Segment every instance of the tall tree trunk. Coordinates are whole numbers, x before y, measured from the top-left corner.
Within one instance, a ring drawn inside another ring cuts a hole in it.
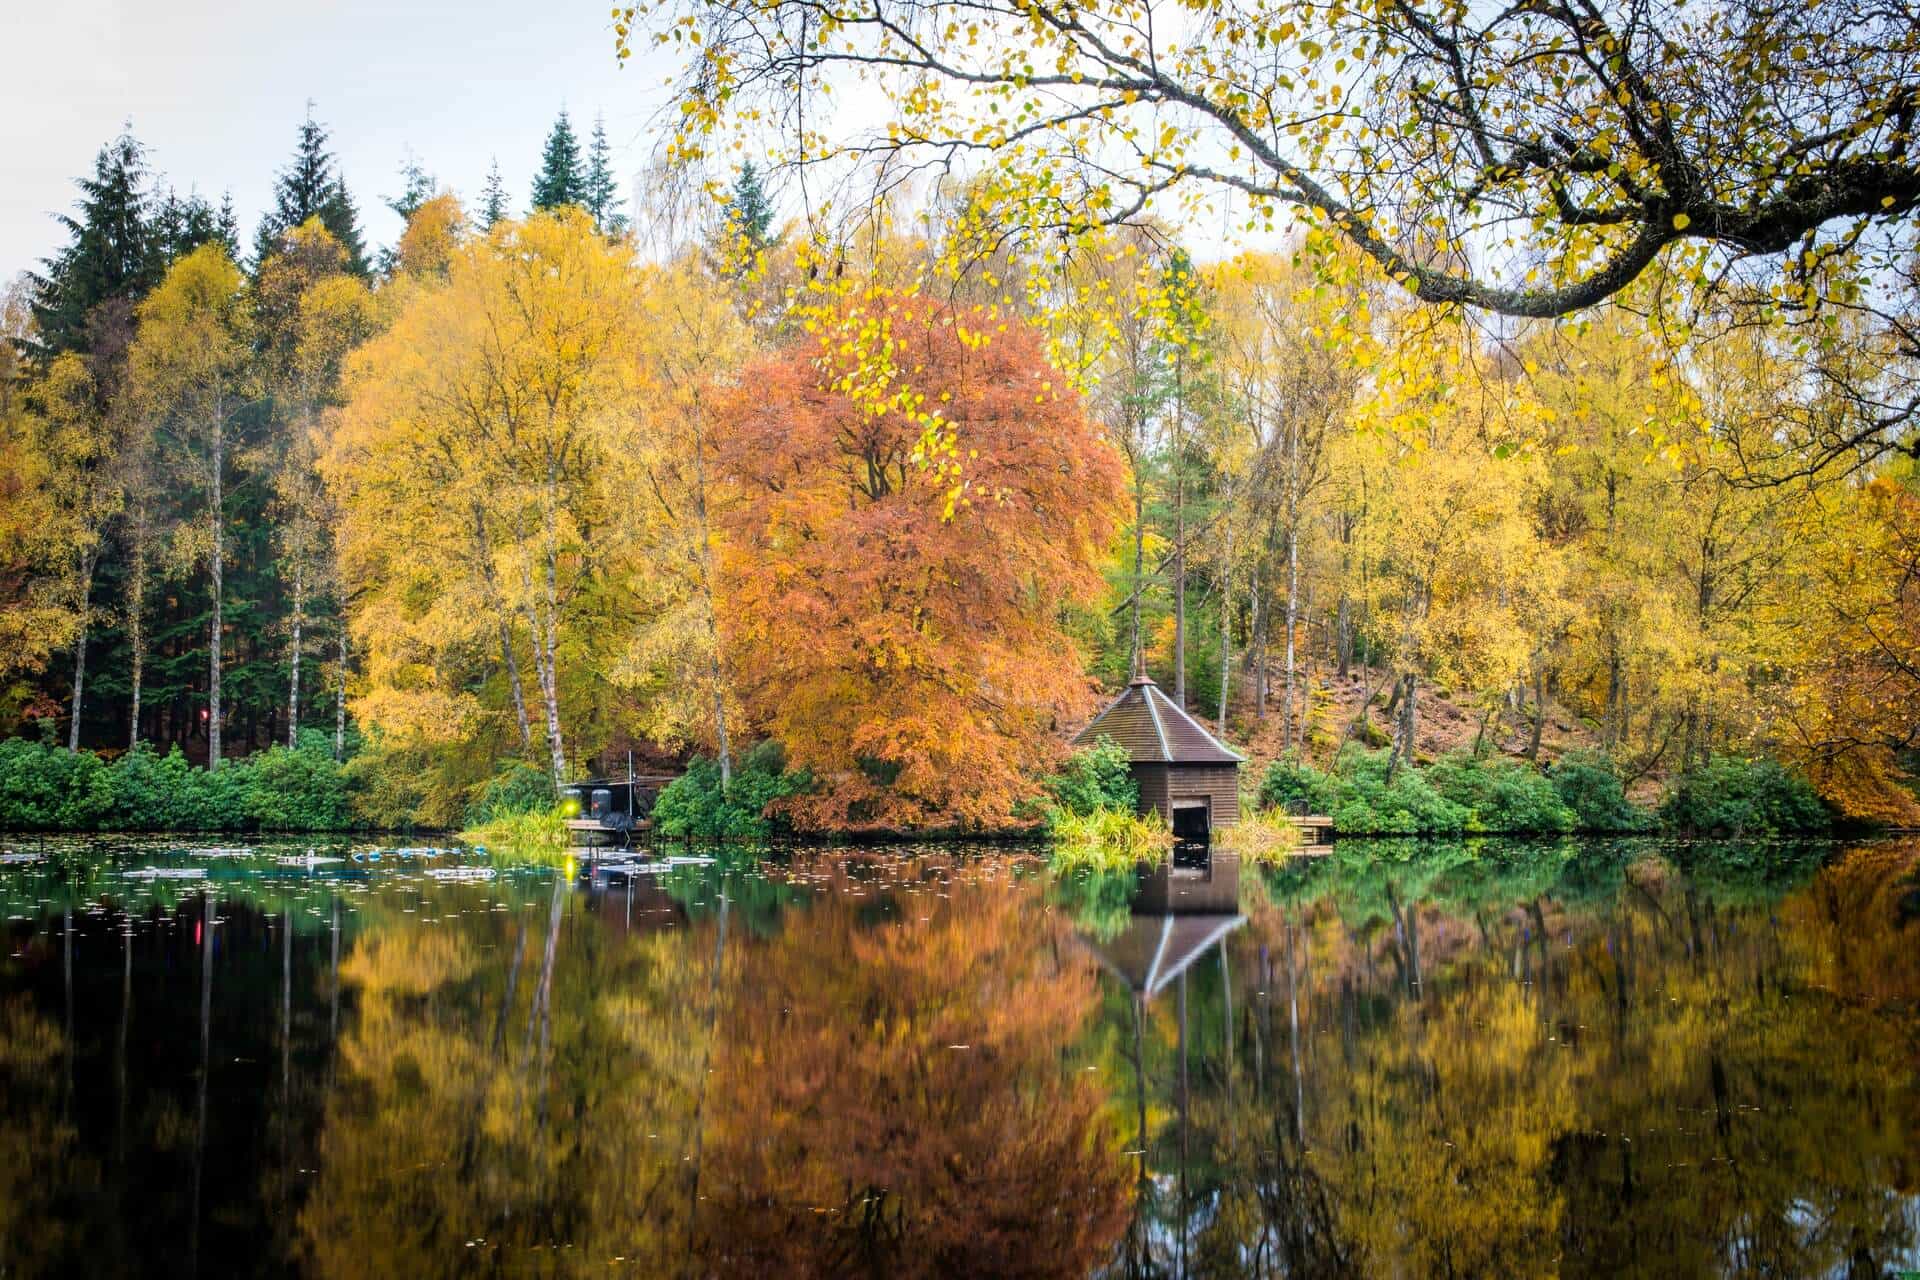
[[[338,621],[338,667],[335,691],[335,727],[333,757],[337,763],[344,755],[346,721],[345,688],[347,679],[349,654],[347,629],[344,617]]]
[[[731,754],[725,702],[724,666],[718,629],[712,542],[706,501],[704,455],[704,432],[696,418],[695,439],[695,480],[694,509],[699,528],[701,581],[710,649],[710,673],[717,752],[723,798],[729,792],[731,781]],[[697,401],[694,411],[697,415],[703,411]]]
[[[1295,514],[1290,513],[1287,535],[1288,583],[1285,622],[1285,704],[1282,721],[1283,749],[1292,747],[1297,733],[1296,701],[1297,667],[1296,639],[1298,623],[1299,570],[1297,524]]]
[[[549,750],[556,788],[565,785],[566,765],[557,691],[557,572],[556,557],[549,553],[545,569],[547,582],[547,614],[544,637],[546,678],[544,692],[545,712]]]
[[[1403,761],[1411,765],[1414,755],[1414,738],[1417,725],[1416,714],[1416,675],[1408,671],[1403,675],[1388,709],[1390,716],[1397,704],[1399,717],[1386,773],[1387,782],[1391,782],[1398,767]]]
[[[80,627],[75,646],[74,674],[72,682],[68,750],[75,753],[79,750],[82,718],[89,620],[89,609],[94,567],[97,560],[97,552],[90,552],[84,559],[79,590],[80,608]]]
[[[1174,701],[1183,710],[1186,706],[1186,529],[1184,505],[1184,354],[1176,358],[1175,433],[1173,460],[1175,479],[1175,540],[1173,570],[1173,599],[1175,614],[1174,655],[1175,669]]]
[[[209,637],[208,770],[219,769],[221,762],[223,590],[224,578],[224,411],[222,402],[216,401],[213,434],[210,517],[211,531],[211,572],[212,610]]]
[[[1219,696],[1217,712],[1217,737],[1225,740],[1231,670],[1231,606],[1232,526],[1229,520],[1225,531],[1226,555],[1221,578],[1221,603],[1220,626],[1221,636]]]
[[[1144,480],[1139,462],[1135,460],[1133,494],[1134,501],[1132,586],[1130,676],[1144,669],[1141,626],[1142,597],[1144,589]]]
[[[303,562],[297,562],[295,567],[291,629],[290,676],[288,710],[287,744],[290,749],[298,746],[299,706],[305,596],[305,567]]]
[[[1533,702],[1534,706],[1529,741],[1524,757],[1531,762],[1537,761],[1542,739],[1546,715],[1544,696],[1545,677],[1543,663],[1536,662],[1533,671]]]
[[[144,519],[137,519],[133,537],[127,595],[127,619],[129,647],[131,656],[129,730],[128,746],[130,751],[140,741],[140,717],[147,638],[144,617],[147,588],[148,562]]]
[[[544,646],[544,676],[543,695],[549,752],[556,790],[565,785],[566,765],[557,690],[558,583],[557,578],[558,548],[557,512],[558,506],[558,462],[548,450],[545,503],[543,515],[545,543],[544,568],[544,631],[536,629],[536,642]]]

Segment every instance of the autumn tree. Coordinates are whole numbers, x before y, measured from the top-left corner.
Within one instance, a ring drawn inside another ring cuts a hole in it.
[[[204,502],[201,527],[190,535],[191,544],[208,568],[212,606],[208,629],[207,741],[209,769],[221,763],[223,599],[227,531],[226,488],[237,418],[258,396],[252,358],[253,322],[241,273],[218,245],[206,245],[180,260],[141,306],[139,334],[130,357],[134,401],[160,435],[168,467]]]
[[[638,42],[685,56],[673,157],[690,165],[724,149],[738,130],[786,129],[785,162],[804,167],[858,166],[884,183],[900,172],[976,162],[986,170],[998,221],[1037,240],[1137,217],[1151,205],[1231,200],[1236,221],[1256,232],[1297,210],[1314,228],[1347,241],[1420,299],[1525,316],[1560,316],[1608,299],[1659,261],[1698,270],[1703,284],[1758,257],[1784,269],[1777,296],[1790,301],[1846,294],[1848,284],[1899,254],[1903,222],[1920,200],[1920,159],[1912,148],[1914,30],[1907,14],[1826,0],[1787,11],[1755,6],[1698,13],[1680,1],[1481,11],[1425,0],[1384,10],[1293,3],[1217,5],[1196,23],[1130,4],[973,6],[932,0],[843,0],[826,6],[734,0],[656,0],[623,8],[614,29],[623,56]],[[832,115],[838,89],[884,74],[886,119]]]
[[[719,630],[720,594],[716,520],[720,405],[737,390],[737,377],[748,353],[749,335],[723,282],[690,256],[647,276],[640,312],[640,357],[651,394],[628,443],[642,480],[632,506],[653,572],[644,579],[645,602],[638,617],[632,648],[616,670],[616,678],[645,691],[646,725],[662,741],[698,741],[714,750],[723,788],[729,785],[732,771],[731,684]]]
[[[979,312],[951,312],[875,291],[833,330],[750,367],[727,404],[718,452],[725,482],[722,638],[736,658],[740,696],[754,722],[787,745],[793,764],[811,770],[823,789],[796,804],[807,823],[911,824],[999,822],[1025,790],[1024,778],[1053,754],[1055,726],[1088,704],[1080,657],[1060,629],[1058,608],[1098,590],[1098,558],[1112,532],[1122,477],[1118,460],[1041,359],[1038,335],[1011,324],[989,336]],[[966,478],[955,486],[917,454],[930,428],[965,443]],[[891,374],[871,377],[875,353]]]
[[[533,737],[520,674],[523,654],[532,661],[547,766],[557,783],[567,776],[567,685],[605,680],[597,645],[611,640],[624,589],[611,567],[623,563],[624,432],[637,402],[634,338],[640,283],[630,250],[599,237],[583,213],[564,211],[497,226],[491,236],[454,249],[443,282],[430,276],[408,295],[392,326],[349,361],[347,401],[323,469],[340,510],[337,533],[355,601],[350,622],[367,663],[359,714],[391,731],[443,742],[462,740],[481,707],[466,683],[465,665],[483,644],[499,654],[520,736]],[[583,693],[577,707],[583,714],[599,697]]]

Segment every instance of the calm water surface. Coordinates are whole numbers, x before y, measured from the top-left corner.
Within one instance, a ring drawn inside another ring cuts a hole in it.
[[[42,857],[0,865],[0,1275],[739,1275],[1880,1276],[1920,1267],[1920,844],[1734,847],[1359,845],[1280,873],[1215,862],[1150,879],[1052,879],[1034,857],[990,850],[815,851],[624,878],[504,869],[488,881],[436,878],[455,858],[280,865],[303,844],[210,858],[154,841],[41,842],[15,837],[1,851]]]

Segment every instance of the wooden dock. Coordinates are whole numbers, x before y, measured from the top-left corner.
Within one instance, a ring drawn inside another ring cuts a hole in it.
[[[1294,827],[1298,838],[1298,845],[1303,849],[1332,845],[1335,833],[1333,819],[1325,815],[1292,815],[1288,819]]]

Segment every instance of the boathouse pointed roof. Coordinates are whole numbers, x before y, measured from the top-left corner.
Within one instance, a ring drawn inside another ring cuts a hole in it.
[[[1245,758],[1224,745],[1162,691],[1143,668],[1138,668],[1127,689],[1074,738],[1076,746],[1089,743],[1102,736],[1110,737],[1128,752],[1129,763],[1214,764],[1239,764]]]

